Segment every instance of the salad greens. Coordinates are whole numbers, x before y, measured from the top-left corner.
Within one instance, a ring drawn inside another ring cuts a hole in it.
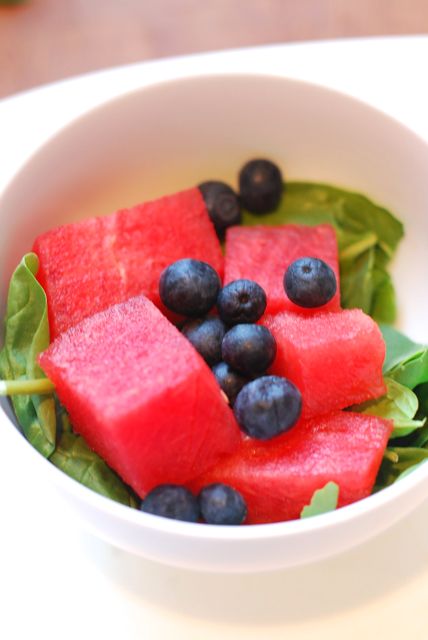
[[[302,511],[300,517],[303,518],[319,515],[336,509],[337,508],[339,493],[339,486],[333,482],[328,482],[324,487],[314,492],[309,505],[305,506]]]
[[[362,195],[323,184],[300,182],[289,182],[285,188],[285,194],[277,210],[261,218],[248,212],[244,212],[244,224],[281,224],[288,223],[314,225],[325,223],[330,224],[335,228],[338,242],[341,284],[341,305],[346,308],[358,307],[373,317],[376,321],[391,323],[395,320],[396,309],[394,288],[387,267],[403,235],[403,225],[387,210],[375,204]]]
[[[424,426],[427,418],[419,419],[415,419],[419,404],[417,396],[412,390],[390,378],[386,378],[387,393],[382,397],[361,404],[352,408],[355,411],[362,413],[389,419],[394,421],[394,428],[391,439],[405,436]]]
[[[137,506],[132,492],[95,452],[91,451],[82,437],[73,433],[63,412],[58,420],[55,395],[51,392],[41,395],[12,395],[11,400],[15,414],[25,436],[38,451],[66,473],[95,491],[130,506]],[[38,258],[33,252],[24,256],[12,276],[9,287],[5,325],[4,345],[0,353],[0,378],[13,381],[47,379],[37,363],[37,355],[49,346],[49,330],[46,294],[35,277],[39,264]]]
[[[0,378],[7,380],[46,378],[36,361],[37,355],[49,346],[49,330],[46,294],[36,278],[39,262],[36,254],[30,253],[24,256],[13,274],[10,282],[5,321],[5,331],[4,346],[0,354]],[[13,396],[11,401],[18,420],[26,437],[41,454],[47,457],[54,451],[56,425],[54,396],[50,395],[21,395]]]
[[[327,185],[292,181],[286,185],[286,193],[276,211],[262,217],[244,212],[244,225],[293,223],[312,225],[326,223],[333,225],[336,230],[339,248],[342,305],[348,308],[359,307],[379,322],[386,345],[384,371],[388,391],[384,397],[350,408],[360,412],[394,420],[394,429],[378,475],[375,491],[388,486],[428,460],[428,347],[415,343],[392,327],[396,312],[394,288],[387,267],[403,235],[403,225],[385,209],[374,204],[364,196]],[[98,493],[130,506],[137,506],[137,497],[96,453],[90,449],[82,437],[73,432],[68,416],[58,402],[37,362],[37,355],[49,346],[49,331],[46,294],[36,279],[38,259],[34,253],[25,255],[15,271],[10,282],[6,316],[4,346],[0,353],[0,379],[21,383],[26,380],[46,382],[44,395],[19,395],[10,397],[15,413],[24,434],[34,447],[65,473]],[[302,519],[337,508],[339,488],[335,482],[329,482],[321,489],[315,491],[309,504],[301,512]]]
[[[51,462],[68,475],[87,487],[103,495],[123,504],[137,508],[138,502],[132,490],[128,488],[114,471],[107,465],[105,461],[89,448],[82,436],[74,433],[68,416],[62,407],[57,408],[58,427],[57,444],[55,450],[50,457]]]
[[[395,329],[390,326],[381,324],[380,326],[386,345],[386,356],[384,364],[384,373],[398,382],[411,389],[428,382],[428,347],[415,343]]]

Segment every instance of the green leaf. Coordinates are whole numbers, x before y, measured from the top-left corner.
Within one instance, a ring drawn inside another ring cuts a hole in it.
[[[38,258],[34,253],[25,255],[12,276],[9,287],[5,325],[4,345],[0,355],[0,377],[7,380],[17,380],[41,378],[46,377],[36,362],[39,353],[49,347],[49,327],[47,313],[47,302],[45,293],[35,276],[38,269]],[[14,396],[11,400],[18,421],[26,437],[40,453],[47,457],[51,454],[55,447],[56,425],[54,397],[51,393],[47,395],[26,395]]]
[[[279,208],[274,212],[262,218],[244,211],[243,224],[283,224],[288,223],[312,225],[323,224],[330,224],[335,228],[339,246],[339,253],[342,305],[346,308],[361,308],[378,321],[392,323],[396,316],[395,294],[393,285],[387,270],[387,266],[394,253],[403,234],[403,226],[390,212],[372,202],[363,195],[323,184],[299,182],[290,182],[286,186]]]
[[[352,408],[353,411],[392,420],[394,421],[394,428],[391,438],[404,437],[424,426],[426,419],[416,420],[414,418],[418,409],[418,399],[415,393],[408,388],[398,383],[392,379],[386,378],[387,392],[384,396],[361,404]]]
[[[412,389],[419,385],[428,382],[428,347],[415,343],[392,327],[381,324],[380,326],[386,346],[386,356],[383,369],[385,374],[392,378],[403,385]]]
[[[415,447],[391,447],[386,450],[386,454],[383,459],[376,481],[375,492],[392,484],[407,471],[428,460],[428,450],[423,448]]]
[[[302,511],[300,517],[303,518],[315,516],[334,510],[337,508],[339,492],[339,486],[334,482],[328,482],[324,487],[314,492],[309,505],[305,506]]]
[[[51,462],[65,473],[77,481],[96,492],[128,506],[136,507],[136,500],[132,492],[117,475],[95,452],[91,450],[82,437],[70,431],[64,431],[60,437],[55,451],[50,457]]]
[[[128,506],[137,507],[137,500],[135,494],[107,464],[103,459],[90,449],[83,437],[74,433],[67,413],[62,406],[57,403],[57,411],[59,436],[55,452],[50,457],[51,462],[65,473],[77,481],[96,492]]]

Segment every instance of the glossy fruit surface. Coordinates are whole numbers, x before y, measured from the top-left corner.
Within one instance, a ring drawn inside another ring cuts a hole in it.
[[[230,486],[220,483],[214,483],[203,488],[198,496],[200,509],[203,520],[208,524],[223,525],[240,525],[245,519],[247,514],[247,510],[245,502],[241,494]]]
[[[163,517],[190,522],[197,522],[200,516],[199,504],[197,499],[189,490],[182,486],[171,484],[164,484],[156,487],[148,493],[141,505],[141,510],[146,513]]]
[[[284,290],[290,300],[296,305],[307,308],[311,308],[324,307],[333,297],[337,290],[336,278],[333,270],[325,261],[312,257],[303,257],[291,263],[284,274]]]
[[[182,328],[182,332],[198,352],[202,356],[210,367],[220,362],[222,355],[221,346],[226,330],[225,326],[221,319],[216,317],[209,317],[211,318],[197,319],[186,322]]]
[[[222,343],[222,358],[226,362],[235,370],[247,376],[255,376],[265,372],[274,360],[276,353],[276,345],[274,337],[266,327],[260,325],[250,324],[241,324],[233,326],[226,334]]]
[[[294,384],[284,378],[276,376],[263,376],[246,384],[239,393],[234,404],[234,413],[238,423],[243,431],[251,437],[261,440],[268,440],[287,431],[295,425],[301,414],[302,403],[300,391]]]
[[[240,279],[232,282],[222,288],[217,299],[217,308],[220,316],[225,323],[231,325],[243,323],[253,323],[260,319],[266,308],[267,301],[265,292],[256,282],[245,279]]]
[[[240,206],[237,195],[230,186],[223,182],[219,181],[207,181],[198,185],[204,199],[210,217],[220,238],[223,237],[226,229],[231,226],[240,224],[242,216]]]
[[[242,168],[239,174],[239,197],[244,207],[251,212],[260,214],[267,213],[274,210],[278,206],[283,190],[283,180],[281,172],[278,166],[269,160],[263,159],[255,159],[246,163]]]
[[[233,406],[237,395],[242,388],[249,380],[230,367],[226,362],[220,362],[214,366],[212,370],[219,385],[228,398],[230,404]]]
[[[189,258],[185,258],[172,263],[162,272],[159,282],[159,293],[162,303],[171,311],[189,317],[196,317],[206,314],[215,304],[221,285],[217,272],[206,262]]]

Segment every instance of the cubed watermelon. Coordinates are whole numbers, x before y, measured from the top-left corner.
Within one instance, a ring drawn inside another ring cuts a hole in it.
[[[40,364],[46,374],[55,384],[59,399],[68,411],[75,430],[84,436],[89,445],[141,496],[159,483],[186,483],[213,465],[224,455],[232,452],[238,447],[241,437],[232,412],[222,395],[213,373],[185,337],[161,313],[145,296],[138,296],[93,315],[60,335],[40,357]]]
[[[377,324],[367,315],[360,310],[354,309],[307,316],[286,312],[264,318],[263,324],[270,329],[276,339],[277,351],[275,360],[270,370],[272,374],[286,377],[294,383],[302,393],[303,403],[302,416],[309,417],[332,412],[383,395],[386,389],[382,374],[382,368],[385,355],[385,344]]]
[[[239,450],[221,462],[189,485],[196,492],[208,484],[218,482],[229,484],[241,493],[247,502],[248,511],[247,524],[276,522],[299,518],[303,507],[309,504],[314,491],[321,488],[331,480],[339,485],[339,506],[343,506],[366,497],[371,493],[387,442],[392,430],[392,422],[380,418],[349,412],[338,412],[319,417],[298,424],[285,434],[265,443],[248,438],[244,439]]]
[[[158,292],[159,277],[163,269],[176,260],[187,257],[203,260],[223,275],[223,258],[221,248],[201,195],[197,187],[127,209],[121,210],[107,217],[94,218],[63,226],[38,236],[32,248],[41,261],[37,277],[47,294],[50,326],[52,338],[86,317],[138,294],[144,294],[164,311]]]
[[[264,288],[267,296],[267,313],[274,314],[282,310],[290,310],[310,316],[315,310],[302,308],[290,301],[285,293],[283,285],[284,274],[289,265],[296,259],[307,256],[322,259],[333,269],[337,280],[337,290],[335,296],[321,309],[326,310],[338,310],[340,305],[338,253],[336,234],[333,227],[326,224],[312,227],[292,224],[279,226],[268,226],[232,227],[227,230],[225,260],[225,283],[242,278],[254,280]]]

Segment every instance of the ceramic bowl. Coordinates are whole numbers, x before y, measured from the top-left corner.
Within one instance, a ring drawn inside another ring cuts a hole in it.
[[[393,266],[399,304],[399,324],[412,338],[425,341],[428,316],[426,241],[428,234],[428,183],[426,176],[428,145],[395,120],[350,97],[315,85],[268,75],[224,75],[187,76],[156,83],[97,107],[63,129],[35,153],[7,187],[0,199],[1,234],[0,241],[1,298],[3,311],[8,280],[19,258],[29,249],[36,234],[62,223],[101,214],[213,178],[224,179],[236,185],[237,170],[246,160],[258,156],[272,158],[282,167],[287,178],[323,181],[362,192],[395,212],[405,222],[406,236]],[[10,431],[18,464],[25,465],[29,473],[45,474],[84,525],[106,541],[137,554],[169,564],[200,570],[244,572],[275,569],[310,562],[350,548],[385,529],[419,504],[428,493],[428,464],[393,486],[355,504],[324,515],[303,520],[266,525],[222,527],[185,523],[155,517],[119,505],[86,489],[48,463],[23,439],[4,402],[0,417],[1,428]]]

